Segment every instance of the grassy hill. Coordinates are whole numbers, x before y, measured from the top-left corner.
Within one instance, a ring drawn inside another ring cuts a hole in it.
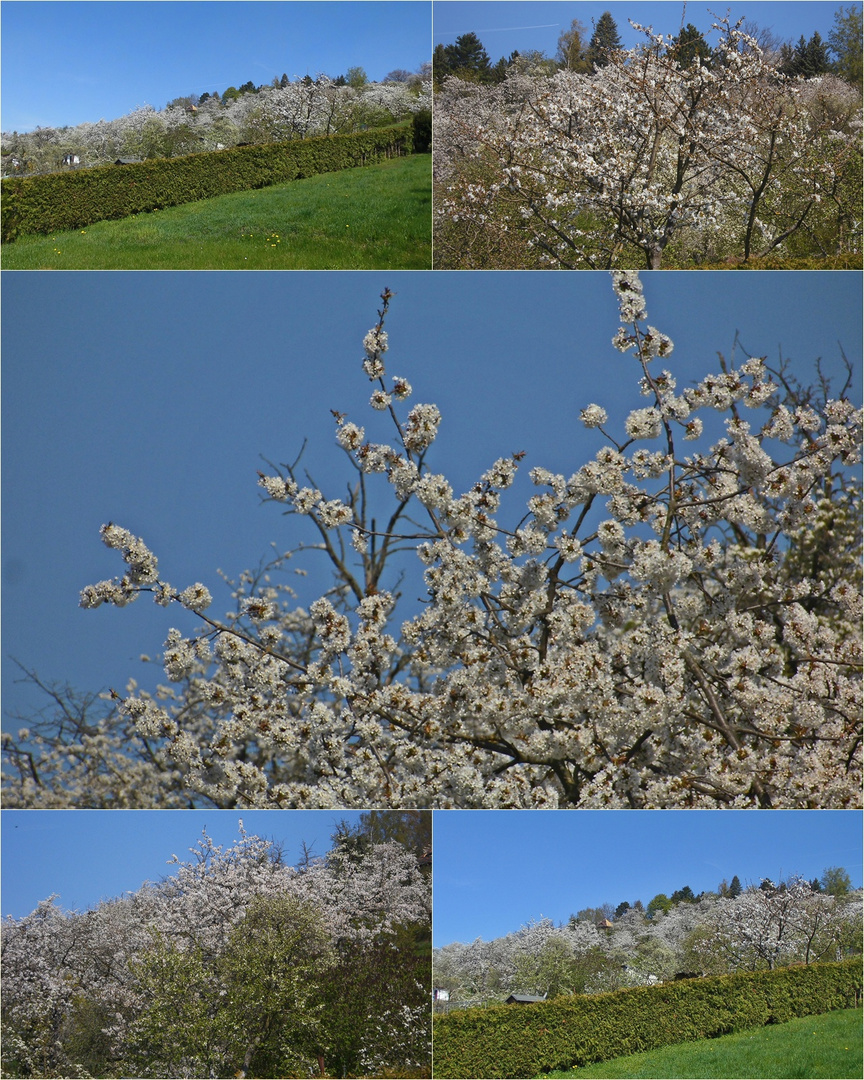
[[[2,269],[410,269],[431,267],[431,154],[392,159],[377,165],[324,174],[252,191],[245,191],[114,221],[97,222],[77,232],[60,232],[47,236],[21,236],[15,243],[2,246]]]
[[[707,1040],[666,1047],[655,1051],[627,1056],[565,1072],[544,1073],[543,1078],[578,1078],[584,1080],[623,1078],[718,1078],[752,1080],[759,1078],[833,1078],[844,1080],[862,1077],[862,1014],[860,1009],[849,1009],[796,1019],[786,1023]]]

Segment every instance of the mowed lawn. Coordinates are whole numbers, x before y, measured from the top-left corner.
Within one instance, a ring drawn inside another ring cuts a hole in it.
[[[431,268],[431,154],[391,159],[378,165],[325,174],[253,191],[245,191],[118,220],[98,222],[80,230],[41,236],[23,236],[2,248],[3,269],[338,269]]]
[[[794,1080],[801,1078],[834,1078],[838,1080],[860,1080],[862,1073],[862,1015],[861,1009],[849,1009],[796,1019],[787,1023],[696,1042],[680,1044],[567,1071],[543,1074],[544,1078],[578,1078],[584,1080],[599,1078],[684,1078],[760,1080],[767,1077]]]

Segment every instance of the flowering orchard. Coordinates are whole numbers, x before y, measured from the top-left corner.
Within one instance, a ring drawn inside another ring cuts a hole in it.
[[[146,104],[115,120],[83,123],[68,129],[40,128],[31,133],[3,133],[3,155],[16,155],[25,174],[60,170],[64,154],[75,151],[87,165],[112,163],[120,154],[144,158],[169,157],[219,149],[242,143],[264,143],[351,132],[393,123],[432,107],[431,78],[417,76],[415,83],[370,83],[358,88],[340,85],[322,74],[314,81],[296,81],[283,86],[268,86],[221,101],[211,96],[194,107],[173,103],[160,110]]]
[[[113,691],[107,716],[93,717],[92,701],[64,700],[58,717],[6,738],[6,805],[346,807],[851,807],[861,804],[861,488],[851,467],[860,460],[861,414],[845,396],[849,387],[801,386],[783,365],[773,372],[762,357],[729,363],[680,390],[668,364],[674,343],[649,323],[639,275],[617,270],[612,276],[622,321],[612,343],[634,384],[633,407],[620,417],[586,401],[580,422],[597,434],[597,453],[567,476],[537,466],[529,471],[536,492],[512,524],[500,519],[523,454],[499,458],[461,495],[433,465],[441,414],[435,404],[411,404],[412,386],[387,372],[389,290],[363,345],[362,371],[371,386],[369,422],[391,432],[386,442],[343,414],[335,414],[335,437],[346,458],[350,481],[341,499],[305,482],[296,463],[259,476],[266,497],[311,528],[332,572],[331,588],[304,608],[275,576],[302,547],[236,583],[236,608],[223,618],[210,614],[211,594],[201,583],[178,588],[161,578],[156,557],[143,542],[116,523],[102,526],[102,539],[125,562],[125,574],[84,588],[82,606],[126,605],[146,593],[165,608],[186,609],[201,620],[197,634],[169,630],[162,657],[168,682],[152,695],[131,685],[125,696]],[[415,555],[422,569],[426,598],[412,608],[400,593],[401,573]]]
[[[839,960],[861,952],[862,892],[837,896],[818,891],[802,879],[794,877],[783,883],[750,887],[734,898],[707,894],[652,913],[632,907],[602,929],[592,920],[573,917],[561,927],[546,919],[530,922],[515,932],[491,941],[455,942],[434,951],[434,985],[449,989],[452,1000],[501,1000],[513,992],[554,996],[561,993],[595,993],[673,980],[678,973],[709,974],[771,969],[792,964]]]
[[[448,78],[435,100],[436,252],[440,267],[555,266],[578,268],[689,266],[729,258],[775,255],[820,256],[860,251],[861,109],[859,91],[833,76],[809,80],[781,76],[752,37],[725,19],[715,24],[719,39],[710,58],[679,61],[675,41],[634,24],[647,38],[641,47],[611,52],[608,63],[590,75],[563,70],[548,78],[513,71],[500,85],[488,86]]]
[[[339,843],[326,857],[289,868],[272,842],[244,833],[241,822],[240,840],[227,850],[215,845],[205,832],[187,862],[172,856],[173,875],[84,912],[65,912],[49,897],[28,916],[3,922],[3,1064],[5,1076],[253,1076],[356,1075],[394,1067],[410,1070],[399,1075],[427,1075],[430,1057],[429,989],[430,963],[415,946],[414,929],[430,927],[432,882],[419,866],[416,854],[393,842],[356,847]]]

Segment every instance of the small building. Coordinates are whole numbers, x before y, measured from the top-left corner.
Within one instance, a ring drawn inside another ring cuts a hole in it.
[[[614,924],[608,919],[604,919],[596,924],[596,929],[603,931],[607,931],[613,929]]]
[[[528,1004],[540,1002],[546,1000],[546,995],[539,996],[535,995],[519,994],[512,994],[503,1002],[506,1004]]]
[[[80,158],[78,154],[69,152],[69,153],[64,154],[62,161],[64,166],[74,167],[80,164]]]
[[[450,991],[444,988],[436,987],[433,990],[433,1001],[449,1001],[450,997]]]

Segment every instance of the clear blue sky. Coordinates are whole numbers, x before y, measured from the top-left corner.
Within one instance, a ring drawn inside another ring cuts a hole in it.
[[[629,24],[628,19],[653,27],[656,33],[676,34],[681,27],[684,4],[673,0],[640,1],[606,0],[573,3],[560,0],[435,0],[433,13],[434,43],[451,44],[460,34],[475,32],[484,45],[492,63],[516,50],[520,51],[539,50],[554,58],[559,35],[576,18],[585,26],[590,39],[593,25],[606,10],[615,18],[623,46],[630,47],[644,40]],[[725,15],[728,9],[733,22],[743,17],[765,29],[769,28],[782,40],[797,41],[802,34],[809,39],[815,30],[826,40],[834,22],[834,13],[843,5],[833,0],[753,0],[746,0],[717,4],[687,2],[684,23],[692,23],[706,35],[716,17]]]
[[[171,626],[190,634],[198,624],[191,613],[158,607],[146,595],[128,608],[79,609],[81,587],[122,573],[125,564],[99,540],[99,526],[113,520],[143,538],[157,554],[162,576],[180,589],[200,580],[214,593],[214,615],[232,606],[217,569],[233,576],[297,542],[305,521],[281,516],[279,504],[262,505],[256,473],[264,461],[292,461],[309,437],[304,463],[328,498],[340,496],[352,474],[335,441],[331,409],[349,413],[376,442],[391,438],[386,416],[367,407],[371,386],[361,369],[361,338],[374,323],[382,288],[392,288],[388,372],[411,380],[415,402],[435,402],[443,412],[442,430],[428,461],[464,492],[498,456],[526,450],[520,489],[504,521],[514,524],[524,510],[528,469],[538,464],[569,475],[601,447],[602,436],[581,426],[578,410],[597,401],[620,427],[629,409],[643,407],[630,361],[610,347],[619,319],[607,273],[383,272],[264,273],[4,272],[3,276],[2,375],[2,660],[4,727],[19,727],[12,714],[44,705],[42,695],[19,681],[13,657],[48,681],[68,682],[83,690],[123,689],[131,675],[150,688],[166,677],[138,657],[158,653]],[[836,372],[841,342],[857,373],[861,368],[861,273],[662,272],[644,275],[650,323],[671,336],[676,348],[668,363],[682,386],[718,368],[717,351],[729,354],[737,328],[751,355],[789,356],[805,380],[819,355]],[[295,581],[306,604],[331,583],[319,556],[309,552],[301,561],[311,577]]]
[[[177,869],[167,864],[175,853],[182,862],[193,859],[189,852],[201,838],[203,828],[215,843],[228,848],[240,838],[238,824],[241,819],[247,833],[282,843],[285,861],[292,866],[300,860],[303,841],[320,858],[331,848],[330,838],[340,820],[356,826],[360,811],[206,811],[4,810],[0,816],[3,870],[2,881],[2,915],[19,918],[32,911],[41,900],[59,893],[58,905],[67,910],[88,910],[100,901],[137,890],[145,881],[157,882]]]
[[[260,86],[285,73],[292,79],[321,72],[336,77],[354,66],[362,66],[373,82],[397,68],[413,71],[431,58],[431,13],[429,0],[343,0],[276,2],[252,0],[182,0],[98,0],[94,2],[2,0],[2,131],[7,132],[115,119],[146,103],[160,109],[177,96],[218,92],[251,81]]]
[[[543,916],[562,923],[583,908],[641,900],[646,906],[654,896],[689,886],[696,893],[715,890],[721,881],[737,875],[744,886],[768,877],[775,881],[799,874],[811,881],[829,867],[845,867],[855,888],[862,885],[862,815],[856,811],[436,811],[432,820],[435,851],[434,876],[433,943],[436,948],[455,941],[492,940]]]

